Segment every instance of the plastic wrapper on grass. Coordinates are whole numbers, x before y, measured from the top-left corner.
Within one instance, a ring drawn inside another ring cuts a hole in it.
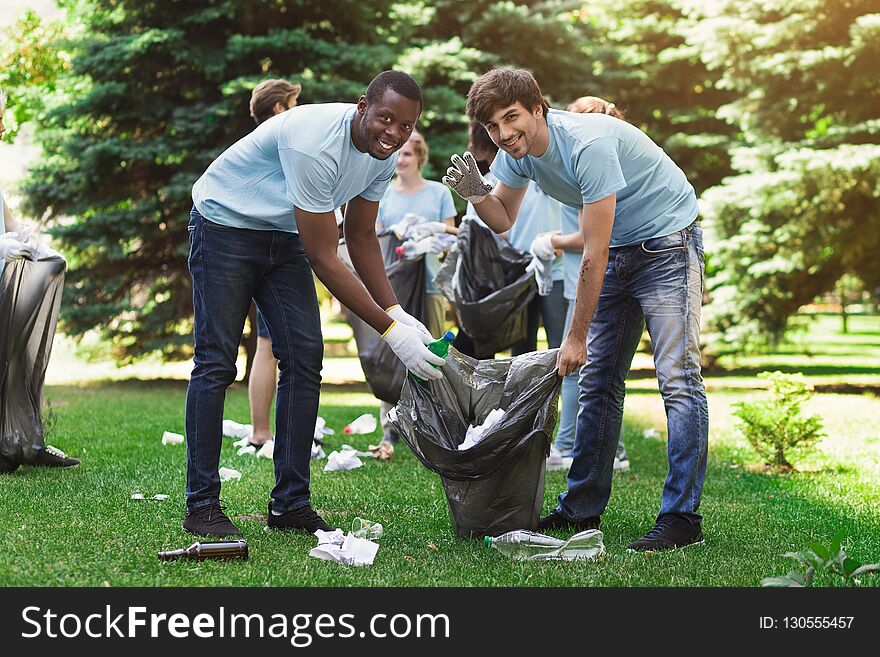
[[[535,529],[543,499],[544,467],[557,417],[557,401],[562,381],[556,374],[556,350],[529,353],[512,359],[478,361],[450,348],[442,379],[419,385],[408,378],[401,392],[401,398],[390,422],[425,466],[441,476],[455,534],[461,537],[495,536],[516,529]],[[486,433],[480,443],[465,451],[457,449],[464,440],[469,426],[482,424],[492,410],[501,408],[505,413]]]
[[[434,279],[435,284],[453,304],[461,329],[473,340],[477,355],[488,356],[508,348],[527,336],[527,307],[537,292],[535,277],[527,268],[532,260],[532,256],[515,248],[505,239],[499,237],[486,227],[468,219],[462,222],[455,247],[451,250]]]
[[[405,368],[388,345],[374,329],[353,313],[347,312],[358,351],[358,355],[368,387],[376,398],[392,404],[397,402],[406,374]],[[423,323],[426,318],[426,304],[423,256],[410,260],[398,260],[394,249],[402,243],[391,231],[383,231],[379,236],[380,247],[385,260],[387,276],[398,301],[405,311]],[[339,257],[356,275],[345,245],[341,243],[338,251]]]

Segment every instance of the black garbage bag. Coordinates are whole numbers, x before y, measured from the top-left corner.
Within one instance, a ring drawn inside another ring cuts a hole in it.
[[[545,463],[557,417],[557,402],[562,382],[556,373],[556,350],[528,353],[511,359],[479,361],[450,348],[442,379],[421,384],[408,378],[401,392],[401,399],[389,417],[392,425],[424,465],[441,476],[455,534],[465,538],[499,534],[516,529],[535,529],[543,499]],[[482,424],[490,412],[498,407],[505,412],[500,420],[490,428],[479,443],[467,450],[459,450],[469,426]]]
[[[353,331],[359,358],[368,386],[375,397],[392,404],[397,403],[406,373],[405,367],[378,333],[368,324],[349,310],[348,319]],[[397,298],[404,310],[421,321],[425,321],[426,308],[424,256],[409,260],[399,260],[394,249],[402,243],[391,231],[384,231],[378,235],[386,265],[386,273]],[[340,258],[350,266],[350,260],[342,243],[339,250]]]
[[[66,265],[61,258],[51,258],[34,262],[19,260],[6,264],[0,282],[0,471],[10,471],[25,463],[31,462],[45,445],[41,413],[44,383],[60,307]]]
[[[460,226],[456,243],[435,277],[434,282],[454,305],[460,328],[473,339],[477,357],[491,357],[495,353],[508,348],[525,338],[527,331],[527,308],[537,291],[534,275],[526,270],[532,258],[529,254],[519,250],[487,228],[467,218]]]

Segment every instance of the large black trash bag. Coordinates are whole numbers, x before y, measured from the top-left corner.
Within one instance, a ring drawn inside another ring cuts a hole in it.
[[[562,380],[556,374],[556,350],[528,353],[511,359],[479,361],[450,348],[442,379],[421,384],[409,377],[403,387],[400,400],[390,418],[392,425],[424,465],[441,476],[455,534],[465,538],[499,534],[516,529],[535,529],[543,501],[545,460],[549,453],[551,437],[557,420],[557,402]],[[495,408],[504,409],[504,415],[485,435],[481,442],[467,450],[458,450],[470,425],[479,426]]]
[[[19,260],[6,264],[0,283],[0,471],[10,471],[22,464],[32,461],[45,444],[41,416],[44,382],[60,307],[66,265],[59,257],[34,262]]]
[[[532,258],[529,254],[521,251],[486,227],[466,218],[460,226],[456,243],[433,281],[453,303],[460,327],[473,340],[477,357],[489,357],[521,341],[527,334],[527,308],[537,291],[534,275],[526,270]]]
[[[368,386],[375,397],[392,404],[397,403],[406,373],[405,367],[383,339],[371,326],[349,311],[348,318],[353,331],[359,358]],[[378,236],[386,266],[386,273],[397,298],[404,310],[421,321],[425,322],[426,304],[423,255],[411,260],[399,260],[394,249],[402,243],[391,231],[384,231]],[[339,250],[340,258],[350,266],[350,258],[342,243]]]

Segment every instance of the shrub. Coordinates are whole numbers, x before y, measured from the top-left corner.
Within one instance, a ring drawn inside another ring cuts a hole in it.
[[[762,587],[810,587],[827,586],[880,587],[880,564],[862,564],[848,556],[841,546],[844,535],[837,535],[829,548],[817,543],[811,543],[808,548],[800,552],[790,552],[783,555],[796,560],[804,568],[804,572],[792,571],[783,576],[764,578],[761,582]]]
[[[788,460],[788,453],[795,449],[803,450],[812,447],[823,436],[821,419],[817,416],[804,417],[801,413],[801,404],[813,396],[813,387],[806,382],[802,374],[787,374],[778,371],[760,373],[757,377],[769,380],[771,385],[771,399],[755,402],[741,402],[735,405],[738,409],[733,413],[742,421],[735,426],[742,432],[753,447],[769,466],[779,469],[789,470],[794,468]]]

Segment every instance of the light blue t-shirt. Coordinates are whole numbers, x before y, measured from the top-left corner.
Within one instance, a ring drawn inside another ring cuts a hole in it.
[[[560,230],[560,203],[543,192],[537,184],[533,182],[529,185],[521,204],[517,218],[507,235],[509,242],[518,249],[528,253],[534,238],[541,233]],[[553,281],[563,280],[563,262],[561,256],[554,259],[553,266]]]
[[[237,228],[297,232],[293,207],[310,212],[331,212],[356,196],[372,201],[380,201],[395,170],[396,154],[383,161],[357,149],[351,140],[351,127],[356,105],[333,103],[300,106],[281,113],[264,122],[221,154],[208,168],[193,186],[193,203],[204,217],[216,223]]]
[[[546,152],[539,157],[526,156],[517,161],[501,149],[492,164],[492,171],[501,182],[511,187],[522,188],[531,180],[536,181],[547,194],[566,205],[577,208],[596,202],[612,194],[616,194],[616,206],[610,247],[626,246],[673,233],[690,225],[698,215],[696,196],[693,188],[677,165],[644,132],[624,121],[604,114],[592,113],[585,114],[550,110],[547,116],[550,140]]]
[[[441,183],[433,181],[426,181],[426,186],[414,194],[404,194],[389,186],[380,202],[377,221],[382,228],[388,228],[404,218],[407,213],[419,215],[429,221],[443,221],[456,215],[454,202],[449,188]],[[426,294],[441,294],[433,283],[433,279],[440,267],[440,261],[436,255],[428,253],[425,257]]]
[[[564,251],[562,256],[563,260],[564,278],[564,298],[571,301],[575,300],[576,296],[576,289],[579,271],[582,260],[583,253]],[[565,205],[561,205],[561,234],[566,235],[580,232],[580,228],[578,218],[578,210],[572,207]]]

